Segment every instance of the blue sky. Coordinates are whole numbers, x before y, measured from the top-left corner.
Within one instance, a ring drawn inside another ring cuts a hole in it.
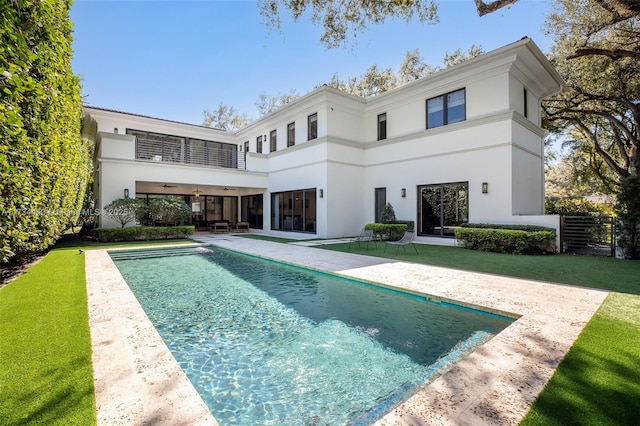
[[[472,0],[440,0],[440,23],[433,25],[390,20],[359,35],[356,45],[329,50],[320,44],[321,28],[304,19],[294,22],[285,15],[280,33],[268,31],[254,0],[231,0],[172,1],[160,0],[115,1],[75,0],[70,17],[74,24],[72,69],[80,76],[86,104],[196,124],[202,123],[204,109],[215,109],[220,102],[231,105],[253,118],[257,118],[256,102],[261,91],[273,96],[294,89],[301,95],[329,80],[335,72],[342,78],[362,75],[371,65],[397,70],[407,51],[418,48],[424,61],[432,65],[441,65],[444,56],[458,48],[465,50],[475,43],[489,51],[518,40],[526,35],[533,39],[545,53],[553,42],[544,35],[543,25],[550,6],[546,0],[521,0],[511,7],[483,17],[478,17]]]

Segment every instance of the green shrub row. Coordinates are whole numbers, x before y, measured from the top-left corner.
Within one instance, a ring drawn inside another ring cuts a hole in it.
[[[116,228],[98,228],[93,230],[92,234],[98,241],[105,242],[132,241],[139,240],[151,240],[175,238],[187,238],[194,233],[194,226],[169,226],[167,227],[138,227]]]
[[[554,228],[534,225],[503,224],[472,223],[465,223],[460,226],[467,228],[494,229],[513,230],[517,230],[529,232],[543,231],[556,232]]]
[[[402,224],[406,225],[406,230],[409,231],[413,231],[415,228],[415,222],[412,220],[396,220],[392,221],[385,222],[383,223],[390,224]]]
[[[373,235],[375,240],[383,240],[394,241],[399,240],[407,229],[407,223],[371,223],[366,225],[365,224],[365,229],[373,231]]]
[[[475,228],[464,227],[456,229],[455,234],[456,238],[461,242],[463,247],[476,250],[502,253],[523,254],[538,254],[555,253],[556,245],[556,237],[555,230],[531,231],[507,229]]]
[[[71,39],[72,25],[68,17],[71,3],[67,1],[0,0],[0,117],[0,265],[18,254],[43,250],[53,244],[68,225],[74,222],[80,212],[87,183],[91,176],[92,143],[81,136],[81,100],[79,78],[71,71]]]

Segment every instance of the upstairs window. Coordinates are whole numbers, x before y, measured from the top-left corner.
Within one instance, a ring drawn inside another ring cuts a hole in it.
[[[270,152],[275,152],[277,149],[277,130],[272,130],[270,133]]]
[[[308,140],[316,139],[317,137],[317,122],[318,120],[317,113],[308,116]]]
[[[287,147],[290,147],[295,145],[295,122],[294,122],[287,125]]]
[[[524,107],[523,115],[528,118],[528,93],[526,88],[524,88],[523,91],[523,99],[524,103],[523,107]]]
[[[377,129],[378,135],[377,140],[383,140],[387,138],[387,115],[388,114],[385,113],[378,115],[378,120]]]
[[[433,128],[466,120],[466,109],[465,88],[426,100],[427,118],[427,129]]]
[[[263,136],[261,135],[262,136],[258,136],[256,140],[256,152],[258,153],[262,153],[262,148]]]

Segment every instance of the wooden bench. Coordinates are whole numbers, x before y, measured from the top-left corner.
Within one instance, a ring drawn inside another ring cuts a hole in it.
[[[237,222],[239,223],[235,224],[234,228],[236,232],[249,232],[249,223],[247,222]]]
[[[229,224],[228,222],[218,222],[213,224],[210,228],[210,232],[217,233],[225,233],[230,231]]]

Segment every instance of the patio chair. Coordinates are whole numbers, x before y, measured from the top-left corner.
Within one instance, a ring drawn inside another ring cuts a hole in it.
[[[363,228],[359,236],[356,237],[349,241],[349,248],[350,250],[351,243],[357,243],[359,248],[361,242],[363,243],[367,242],[367,249],[368,251],[370,241],[371,242],[373,242],[375,247],[377,248],[376,242],[373,238],[373,230],[368,230]]]
[[[401,239],[397,241],[388,241],[385,247],[385,253],[388,245],[394,245],[397,247],[396,252],[396,256],[401,245],[405,251],[408,244],[411,244],[417,255],[418,253],[417,249],[413,243],[414,235],[414,231],[406,231]]]

